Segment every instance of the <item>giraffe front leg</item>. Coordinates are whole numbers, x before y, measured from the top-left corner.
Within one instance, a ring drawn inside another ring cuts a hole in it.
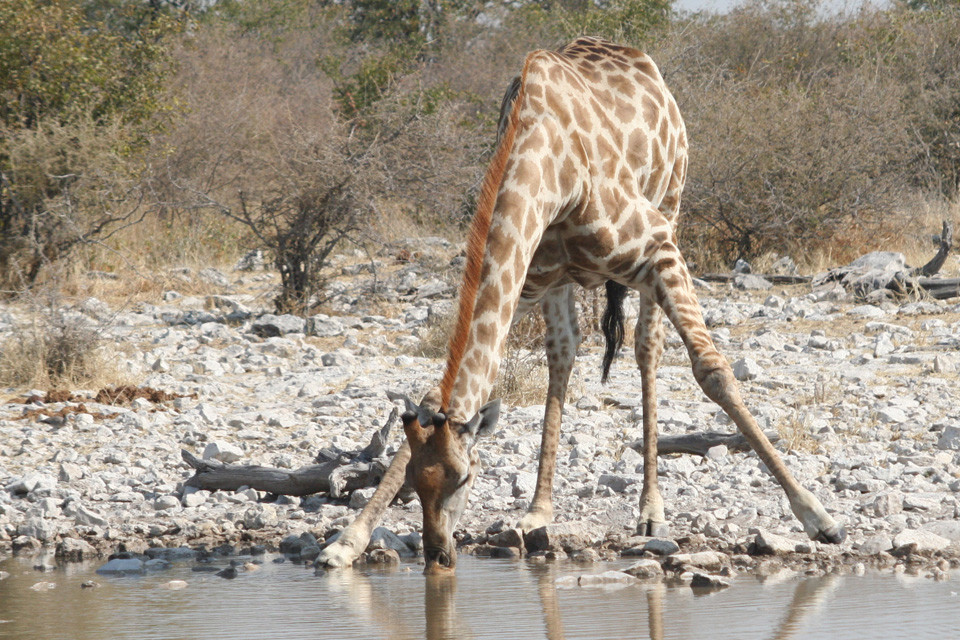
[[[663,314],[653,299],[643,296],[635,332],[635,356],[641,372],[642,412],[644,451],[643,487],[640,498],[640,515],[637,528],[638,535],[660,537],[669,535],[669,527],[666,521],[662,497],[659,490],[657,468],[658,459],[657,436],[656,372],[664,347],[665,334],[662,322]]]
[[[516,526],[525,532],[547,525],[553,521],[552,488],[555,471],[563,408],[568,382],[580,341],[580,335],[573,293],[573,285],[566,285],[547,292],[540,304],[546,327],[546,350],[549,372],[548,392],[544,418],[537,481],[534,496],[527,512]]]
[[[344,529],[336,540],[322,550],[314,565],[319,568],[348,568],[363,553],[369,543],[372,532],[391,502],[403,485],[406,468],[411,456],[410,445],[405,439],[384,475],[373,496],[356,519]]]
[[[726,412],[785,491],[794,513],[811,539],[831,543],[840,543],[846,538],[846,531],[829,515],[815,496],[799,484],[787,468],[741,399],[735,377],[727,361],[717,350],[706,328],[687,268],[676,246],[671,242],[665,242],[652,254],[647,286],[653,286],[653,293],[673,325],[677,328],[691,358],[695,377],[705,394]]]

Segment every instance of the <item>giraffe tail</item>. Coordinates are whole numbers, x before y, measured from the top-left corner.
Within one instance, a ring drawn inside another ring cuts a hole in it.
[[[624,322],[623,303],[627,293],[627,287],[609,279],[605,284],[607,301],[601,322],[601,326],[605,340],[605,352],[603,357],[601,383],[606,384],[610,368],[623,344],[624,338]]]

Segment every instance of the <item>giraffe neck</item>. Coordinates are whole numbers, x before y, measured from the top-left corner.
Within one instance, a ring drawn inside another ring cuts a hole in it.
[[[556,155],[549,154],[550,142],[561,133],[553,122],[539,122],[524,113],[520,115],[524,124],[517,132],[513,151],[507,161],[485,244],[477,291],[468,329],[464,337],[463,357],[451,390],[447,411],[453,421],[467,421],[489,397],[497,375],[503,350],[532,258],[547,227],[570,202],[580,197],[580,189],[561,189],[560,167],[570,171],[572,165],[561,162]],[[570,172],[579,176],[579,168]]]

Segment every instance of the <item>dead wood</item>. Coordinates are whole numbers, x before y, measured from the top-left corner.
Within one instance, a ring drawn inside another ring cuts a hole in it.
[[[937,254],[925,265],[921,268],[915,269],[911,273],[912,276],[918,276],[929,277],[939,272],[945,262],[952,247],[952,225],[948,220],[944,220],[942,224],[942,231],[939,237],[939,248]]]
[[[743,435],[739,433],[705,432],[696,433],[673,436],[663,436],[658,439],[658,455],[682,453],[705,456],[710,448],[720,445],[725,445],[731,453],[749,450],[750,446]],[[780,440],[780,435],[774,431],[766,431],[765,434],[772,444]],[[638,440],[627,444],[631,448],[643,453],[643,440]]]
[[[378,484],[390,462],[384,457],[390,431],[399,414],[395,407],[384,425],[374,434],[370,444],[361,451],[345,452],[327,448],[318,453],[318,464],[308,465],[295,470],[286,470],[255,465],[233,465],[214,460],[202,460],[185,450],[181,450],[182,459],[196,471],[185,485],[211,491],[221,490],[234,491],[244,486],[269,493],[280,495],[303,496],[319,493],[326,493],[335,498],[345,497],[354,490]]]
[[[811,282],[812,276],[790,275],[764,274],[748,274],[732,273],[728,274],[708,273],[696,277],[699,279],[708,282],[731,283],[738,277],[745,275],[753,275],[766,280],[776,285],[786,285],[805,284]]]

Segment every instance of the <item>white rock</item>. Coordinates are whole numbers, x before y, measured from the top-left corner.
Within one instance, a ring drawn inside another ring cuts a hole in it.
[[[908,529],[896,535],[893,540],[894,553],[903,553],[908,552],[923,555],[928,555],[942,550],[950,545],[951,541],[930,531]]]
[[[177,496],[171,495],[165,495],[157,498],[154,502],[154,509],[158,511],[162,511],[174,509],[178,509],[182,506],[180,500]]]
[[[233,463],[243,458],[243,450],[238,446],[222,441],[215,441],[208,444],[205,448],[202,457],[205,460],[213,459],[227,463]]]
[[[738,381],[747,381],[755,379],[762,374],[764,370],[756,361],[749,357],[745,357],[734,362],[732,366],[734,375]]]
[[[947,426],[941,434],[937,442],[937,447],[942,450],[949,450],[960,451],[960,426],[954,426]]]

